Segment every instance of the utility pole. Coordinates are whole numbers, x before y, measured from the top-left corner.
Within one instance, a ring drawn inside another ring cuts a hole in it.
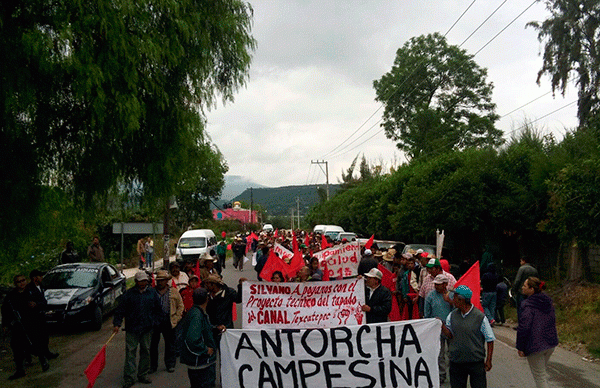
[[[300,219],[299,202],[299,197],[297,197],[297,229],[300,229]]]
[[[326,178],[326,190],[327,200],[329,200],[329,185],[328,166],[328,162],[323,160],[321,161],[312,161],[311,159],[311,164],[316,164],[318,165],[325,174]],[[325,170],[323,171],[323,169],[321,166],[323,163],[325,166]]]
[[[249,223],[253,223],[252,211],[253,207],[253,189],[254,188],[250,187],[250,210],[249,219]]]
[[[292,206],[291,211],[291,230],[294,230],[294,210]]]

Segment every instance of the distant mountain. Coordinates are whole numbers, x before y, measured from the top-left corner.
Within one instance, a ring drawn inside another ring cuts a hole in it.
[[[266,186],[261,185],[251,181],[245,178],[240,176],[230,175],[225,175],[225,185],[223,189],[220,202],[228,202],[245,191],[247,189],[251,187],[256,188],[265,188]]]
[[[241,194],[232,199],[232,201],[243,201],[250,203],[252,195],[252,203],[260,205],[263,209],[267,210],[269,215],[273,216],[290,215],[292,207],[295,214],[299,203],[300,215],[306,215],[309,209],[319,202],[319,198],[317,191],[317,187],[325,187],[322,185],[304,185],[302,186],[287,186],[275,188],[265,188],[267,187],[248,189],[244,190]],[[329,185],[330,195],[332,197],[339,187],[339,185]]]

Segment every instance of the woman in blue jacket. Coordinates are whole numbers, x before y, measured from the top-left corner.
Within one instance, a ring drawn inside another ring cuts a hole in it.
[[[529,277],[524,283],[521,290],[522,294],[527,297],[522,304],[522,313],[519,319],[517,335],[517,348],[519,356],[527,358],[537,388],[548,388],[548,378],[547,367],[549,359],[555,348],[558,344],[558,338],[556,328],[555,312],[551,298],[542,292],[545,288],[545,283],[536,277]]]

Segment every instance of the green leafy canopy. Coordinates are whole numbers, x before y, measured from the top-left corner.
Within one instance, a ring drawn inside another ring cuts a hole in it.
[[[398,50],[391,70],[374,83],[376,99],[384,104],[383,125],[387,137],[397,142],[398,148],[406,152],[412,158],[427,154],[431,154],[470,147],[496,146],[502,143],[502,132],[494,127],[494,123],[498,118],[492,98],[492,84],[486,81],[487,71],[477,65],[466,51],[447,43],[446,39],[437,33],[412,38]]]

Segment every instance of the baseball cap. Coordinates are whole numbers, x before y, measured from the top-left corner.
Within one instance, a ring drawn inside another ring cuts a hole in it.
[[[441,263],[440,263],[439,259],[437,259],[431,258],[426,265],[427,268],[431,268],[437,266],[441,267]]]
[[[449,281],[447,276],[443,274],[440,274],[436,276],[433,281],[434,284],[439,284],[448,283],[448,281]]]
[[[369,249],[365,249],[364,254],[366,256],[373,254],[371,253],[373,252]]]
[[[148,274],[144,271],[137,271],[134,277],[135,281],[138,281],[149,280]]]
[[[456,287],[453,292],[457,295],[458,295],[464,298],[469,299],[472,297],[472,292],[470,288],[464,285],[459,285],[461,286]]]
[[[368,277],[372,277],[377,278],[380,280],[382,279],[382,272],[376,268],[372,268],[369,272],[364,274],[364,276]]]

